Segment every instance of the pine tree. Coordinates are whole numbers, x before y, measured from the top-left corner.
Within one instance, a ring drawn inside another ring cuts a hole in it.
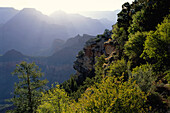
[[[14,75],[18,75],[19,82],[17,83],[15,83],[14,96],[11,100],[12,101],[15,108],[12,112],[23,113],[31,113],[35,112],[36,109],[39,104],[39,100],[41,96],[41,92],[43,91],[43,88],[47,83],[49,81],[45,80],[40,80],[40,77],[42,77],[43,73],[41,73],[41,71],[38,66],[35,65],[35,63],[31,63],[29,64],[25,62],[21,62],[16,68],[13,73]]]

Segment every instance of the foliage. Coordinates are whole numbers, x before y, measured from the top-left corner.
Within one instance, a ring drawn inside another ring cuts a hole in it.
[[[121,40],[122,41],[128,40],[126,39],[127,35],[125,29],[123,27],[119,28],[118,25],[118,24],[116,24],[113,29],[112,32],[113,32],[112,37],[112,39],[117,41],[118,44],[121,44]]]
[[[15,83],[14,96],[10,101],[12,102],[15,107],[16,108],[12,111],[10,112],[22,113],[26,112],[27,113],[32,113],[36,111],[37,107],[39,104],[39,100],[41,96],[41,92],[42,92],[44,87],[48,81],[46,80],[40,80],[40,77],[42,77],[43,73],[41,73],[41,71],[38,66],[35,65],[35,63],[31,63],[29,64],[25,62],[21,62],[16,68],[13,73],[14,75],[18,75],[19,81],[18,83]]]
[[[124,46],[125,49],[124,52],[129,58],[131,61],[132,59],[134,63],[136,59],[138,62],[138,57],[139,59],[141,54],[142,54],[144,46],[143,47],[147,34],[148,33],[142,32],[136,32],[135,34],[131,34],[129,35],[129,39]]]
[[[168,71],[167,71],[163,74],[166,74],[166,76],[164,77],[167,81],[169,85],[170,83],[170,70]]]
[[[106,28],[102,36],[106,39],[110,39],[112,34],[112,31],[107,29]]]
[[[64,91],[68,92],[69,96],[71,96],[73,99],[78,100],[78,99],[85,90],[96,82],[100,82],[104,76],[103,77],[104,70],[103,65],[105,62],[105,56],[103,55],[99,57],[96,57],[95,72],[96,75],[94,75],[96,76],[91,78],[87,77],[86,78],[81,85],[79,84],[77,84],[78,77],[76,75],[72,76],[71,77],[68,81],[66,81],[60,85],[66,90]]]
[[[116,76],[117,77],[123,74],[125,78],[123,79],[128,79],[128,71],[130,68],[130,64],[132,63],[128,62],[128,63],[123,59],[119,60],[117,60],[111,63],[109,67],[108,68],[107,75],[110,76]]]
[[[142,3],[145,5],[143,5],[144,7],[143,6],[144,14],[144,19],[142,20],[143,24],[140,25],[144,28],[145,31],[155,30],[155,26],[163,21],[163,19],[168,13],[169,15],[169,9],[170,7],[169,0],[148,0]]]
[[[128,36],[126,31],[123,27],[119,28],[118,25],[119,24],[116,24],[113,29],[112,31],[113,33],[111,37],[112,37],[114,44],[117,50],[119,50],[119,58],[122,57],[124,46],[125,42],[128,40]]]
[[[132,74],[133,79],[134,79],[140,88],[143,92],[148,92],[148,93],[154,90],[155,86],[154,88],[154,82],[155,82],[157,78],[158,77],[154,76],[154,73],[151,65],[147,64],[143,65],[142,65],[138,67],[137,65],[137,67],[133,69]]]
[[[103,66],[106,61],[105,60],[105,56],[103,55],[99,56],[101,57],[96,57],[96,61],[97,61],[95,64],[95,77],[93,78],[97,81],[96,82],[102,81],[101,80],[104,76],[103,77],[104,71],[104,67]]]
[[[142,32],[144,29],[142,25],[144,18],[144,10],[143,10],[136,12],[136,14],[132,16],[132,23],[128,29],[128,32],[133,34],[138,31]]]
[[[81,52],[80,50],[77,56],[77,57],[81,57],[85,54],[84,53],[81,49]]]
[[[40,101],[41,101],[41,105],[38,106],[37,112],[40,113],[63,113],[67,112],[67,111],[69,108],[70,100],[67,94],[64,89],[61,89],[59,85],[55,85],[57,86],[53,88],[44,93],[42,93],[42,97]]]
[[[66,81],[61,84],[61,87],[65,89],[65,91],[69,93],[70,95],[74,95],[72,93],[76,91],[77,91],[78,87],[76,79],[77,79],[77,76],[73,75],[71,75],[69,80]]]
[[[154,33],[154,31],[150,31],[146,39],[144,46],[144,50],[142,55],[141,56],[149,62],[156,65],[155,66],[159,72],[159,70],[167,69],[169,67],[170,57],[169,49],[170,41],[170,15],[168,16],[164,19],[164,20],[162,24],[158,25],[157,29]]]
[[[139,89],[135,83],[130,79],[128,81],[124,82],[123,77],[118,77],[112,76],[114,77],[107,77],[104,79],[103,79],[102,83],[97,83],[93,86],[92,87],[87,89],[86,91],[79,100],[78,103],[74,104],[73,103],[72,109],[76,112],[84,113],[85,112],[95,112],[108,113],[112,112],[115,113],[119,112],[122,113],[126,113],[147,112],[148,109],[146,107],[147,95]]]
[[[130,13],[131,5],[127,2],[122,5],[122,10],[121,11],[118,15],[118,20],[117,18],[118,23],[118,27],[120,28],[123,27],[126,31],[129,26],[129,21],[131,20],[131,16],[129,15]]]
[[[99,35],[94,39],[92,39],[85,44],[90,45],[94,45],[102,40],[111,40],[112,44],[116,51],[117,59],[112,60],[107,63],[103,54],[101,57],[96,57],[97,62],[95,64],[95,71],[91,72],[95,75],[93,76],[89,76],[83,73],[80,74],[80,76],[72,76],[68,81],[63,83],[62,85],[65,90],[72,99],[76,100],[76,102],[70,101],[69,97],[66,95],[67,101],[63,104],[67,106],[65,106],[63,112],[78,112],[82,113],[87,112],[118,112],[122,113],[126,112],[130,113],[143,112],[151,112],[149,106],[152,106],[156,111],[160,111],[165,108],[163,101],[159,93],[155,90],[156,84],[153,84],[158,80],[162,78],[159,73],[163,73],[166,75],[165,78],[169,82],[169,72],[165,73],[169,68],[170,56],[169,57],[170,33],[169,16],[166,17],[162,23],[163,18],[163,17],[169,13],[169,9],[168,0],[135,0],[132,4],[126,3],[122,4],[122,9],[118,15],[118,22],[113,26],[112,33],[106,29],[103,35]],[[50,102],[49,108],[44,112],[56,112]],[[61,95],[58,93],[55,96],[57,97]],[[51,97],[48,94],[46,98]],[[59,107],[54,107],[58,110],[59,110]],[[158,23],[160,25],[155,27]],[[60,103],[59,99],[56,101]],[[84,54],[80,52],[80,55]],[[159,102],[155,102],[156,99]],[[48,110],[48,109],[52,109],[52,111]]]
[[[0,112],[3,113],[8,110],[14,107],[13,106],[12,104],[0,104]]]

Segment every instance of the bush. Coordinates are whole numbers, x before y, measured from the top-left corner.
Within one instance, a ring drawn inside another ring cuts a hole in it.
[[[135,83],[136,82],[132,82],[132,79],[127,80],[129,81],[123,82],[123,76],[119,77],[112,76],[114,77],[107,77],[101,82],[103,83],[97,83],[93,86],[92,87],[87,89],[86,91],[79,100],[77,104],[76,102],[72,107],[75,111],[73,112],[78,112],[82,113],[87,112],[94,112],[111,113],[109,112],[118,113],[116,112],[123,113],[143,113],[148,111],[147,105],[146,107],[147,95],[146,96],[144,92],[141,91]]]
[[[48,90],[47,92],[41,94],[43,95],[41,99],[41,105],[38,107],[37,112],[40,113],[61,113],[66,112],[69,108],[69,96],[68,98],[67,94],[64,89],[60,89],[59,85],[56,85],[56,87],[51,89],[52,90]]]
[[[149,93],[149,92],[153,91],[154,87],[155,88],[153,83],[156,81],[157,77],[153,75],[155,74],[154,73],[151,65],[147,64],[143,65],[142,65],[138,67],[137,65],[137,67],[133,69],[132,74],[133,79],[134,79],[142,91]]]

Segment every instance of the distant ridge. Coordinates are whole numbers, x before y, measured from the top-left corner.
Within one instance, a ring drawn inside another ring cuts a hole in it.
[[[19,11],[11,7],[0,7],[0,24],[4,24],[17,14]]]
[[[81,15],[93,18],[98,19],[105,19],[103,18],[110,20],[108,21],[112,21],[113,24],[116,23],[117,19],[117,15],[120,11],[118,8],[117,10],[111,11],[83,11],[79,12]]]
[[[14,49],[19,51],[26,55],[37,56],[41,55],[44,56],[48,56],[48,53],[49,53],[50,55],[53,50],[49,52],[43,52],[48,50],[53,46],[53,42],[57,39],[66,40],[78,34],[83,35],[83,34],[87,34],[95,36],[95,35],[103,33],[104,30],[110,28],[111,30],[112,22],[107,19],[95,19],[88,17],[83,16],[79,14],[69,14],[62,11],[58,11],[49,16],[43,14],[39,11],[33,8],[25,8],[19,11],[14,9],[15,8],[0,8],[0,18],[3,11],[6,10],[9,12],[12,12],[9,20],[8,18],[5,23],[1,24],[0,25],[0,54],[3,54],[9,50]],[[9,13],[3,13],[4,14],[11,14]]]
[[[23,54],[19,52],[14,49],[8,51],[2,56],[5,57],[12,57],[25,56]]]
[[[23,60],[26,56],[25,56],[20,52],[13,49],[8,51],[4,54],[4,55],[0,57],[0,61],[2,62],[6,62],[7,60],[7,62],[12,61],[19,61]]]

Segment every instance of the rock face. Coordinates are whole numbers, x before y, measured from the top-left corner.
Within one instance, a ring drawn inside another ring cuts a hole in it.
[[[112,40],[108,40],[108,41],[104,43],[105,51],[106,54],[104,55],[108,56],[115,51],[115,45],[114,47],[113,42],[110,41]]]
[[[76,75],[78,75],[78,81],[79,79],[78,83],[80,83],[84,80],[85,80],[86,77],[93,77],[94,75],[94,67],[96,60],[95,62],[95,57],[98,56],[98,57],[104,54],[106,57],[110,57],[110,54],[115,53],[115,48],[113,44],[110,39],[111,39],[111,33],[112,35],[111,31],[104,31],[106,32],[102,35],[100,35],[95,38],[88,40],[85,45],[82,51],[79,52],[77,56],[77,60],[75,61],[73,66],[76,71]]]

